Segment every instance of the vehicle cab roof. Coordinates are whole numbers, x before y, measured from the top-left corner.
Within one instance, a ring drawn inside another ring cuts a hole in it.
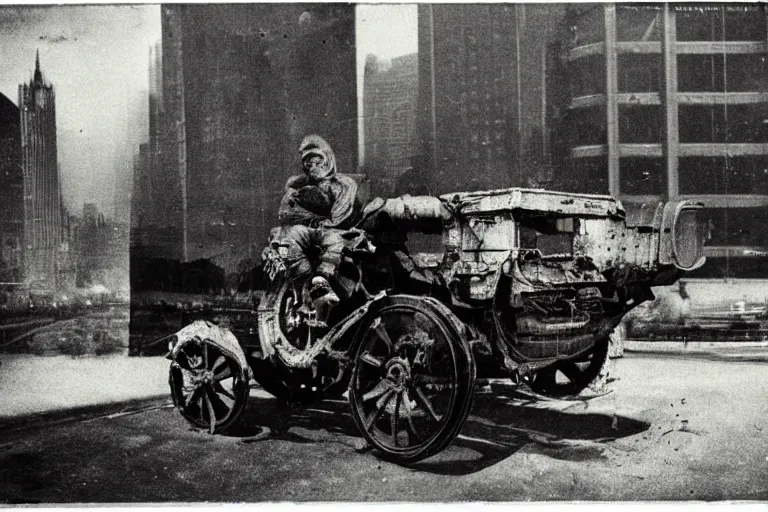
[[[624,218],[625,212],[621,202],[608,195],[581,194],[552,191],[541,189],[507,188],[485,191],[465,192],[442,194],[439,199],[454,209],[458,208],[465,215],[479,214],[520,210],[558,216],[617,217]]]

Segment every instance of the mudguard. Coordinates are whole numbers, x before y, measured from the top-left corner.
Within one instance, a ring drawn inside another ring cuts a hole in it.
[[[245,355],[237,339],[232,332],[225,328],[208,321],[198,320],[186,326],[176,333],[175,340],[171,342],[170,358],[176,360],[179,353],[186,344],[191,343],[206,343],[214,346],[222,352],[233,359],[246,372],[249,379],[253,377],[252,372]]]

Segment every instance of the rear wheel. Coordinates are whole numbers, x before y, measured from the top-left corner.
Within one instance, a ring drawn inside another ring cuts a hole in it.
[[[457,436],[470,410],[475,380],[475,368],[469,344],[448,316],[450,313],[424,299],[406,296],[392,296],[376,311],[363,321],[357,338],[349,394],[353,418],[366,440],[386,458],[399,462],[411,462],[426,458],[440,451]]]
[[[594,347],[578,359],[558,362],[537,372],[528,383],[532,390],[542,395],[553,397],[576,395],[586,388],[599,377],[601,370],[606,363],[609,343],[608,337],[596,343]]]
[[[272,310],[271,315],[276,321],[267,323],[273,325],[272,330],[267,335],[277,339],[281,338],[300,350],[318,339],[320,332],[317,328],[310,328],[305,321],[305,316],[310,310],[309,306],[304,304],[303,284],[306,279],[287,279],[272,290],[262,301],[263,306]],[[279,360],[254,358],[248,361],[253,371],[254,378],[263,389],[283,402],[309,404],[323,397],[323,389],[319,380],[314,377],[310,369],[289,369]]]
[[[214,346],[204,342],[198,343],[190,342],[180,351],[170,367],[169,383],[174,404],[184,418],[194,426],[208,430],[211,434],[222,431],[236,422],[247,401],[249,393],[248,377],[246,369],[241,367],[238,362]]]

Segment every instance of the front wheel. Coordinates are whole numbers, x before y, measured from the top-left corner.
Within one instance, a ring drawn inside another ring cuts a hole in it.
[[[222,431],[235,423],[246,404],[249,394],[249,381],[246,369],[242,368],[237,361],[214,346],[203,342],[190,342],[180,351],[176,359],[171,363],[169,381],[174,404],[184,418],[194,426],[208,430],[211,434]]]
[[[475,378],[475,366],[469,344],[449,311],[428,299],[401,295],[385,299],[383,305],[362,322],[355,344],[353,369],[350,382],[349,395],[353,418],[366,440],[386,458],[401,463],[418,461],[439,452],[457,436],[471,408]]]

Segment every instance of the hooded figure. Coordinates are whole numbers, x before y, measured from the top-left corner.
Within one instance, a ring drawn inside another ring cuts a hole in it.
[[[279,221],[282,226],[303,225],[311,227],[321,227],[341,229],[347,229],[355,225],[360,209],[360,205],[357,199],[357,184],[353,179],[337,173],[335,156],[331,147],[324,139],[317,135],[309,135],[302,140],[299,149],[304,173],[290,178],[286,184],[285,193],[279,209]]]
[[[328,282],[335,276],[345,244],[341,233],[355,225],[360,211],[360,205],[357,199],[357,183],[350,178],[337,173],[335,156],[329,144],[322,138],[316,135],[308,135],[300,144],[299,151],[301,155],[303,174],[292,177],[288,180],[278,214],[279,222],[282,227],[282,241],[289,248],[285,262],[291,274],[295,277],[309,274],[315,267],[315,276],[311,282],[310,294],[316,305],[334,305],[340,301]]]

